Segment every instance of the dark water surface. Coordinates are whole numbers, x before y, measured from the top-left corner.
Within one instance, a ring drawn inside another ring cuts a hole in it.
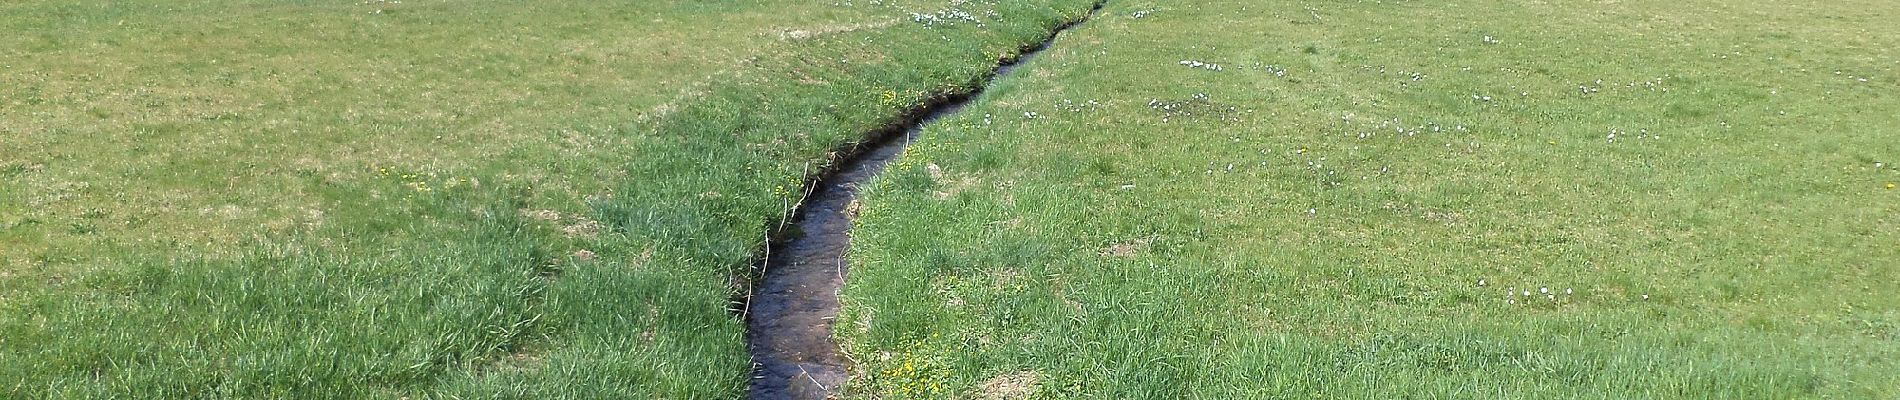
[[[769,242],[761,277],[746,305],[746,338],[755,368],[748,393],[751,399],[825,399],[848,378],[850,364],[831,337],[832,323],[839,310],[838,293],[848,272],[845,258],[858,186],[876,175],[918,135],[922,127],[942,117],[957,113],[983,90],[979,87],[974,92],[935,100],[901,124],[870,135],[870,139],[828,173],[820,177],[790,222],[791,228]],[[1073,23],[1056,30],[1046,41],[1026,50],[1016,59],[1002,63],[984,85],[1008,74],[1035,57]]]

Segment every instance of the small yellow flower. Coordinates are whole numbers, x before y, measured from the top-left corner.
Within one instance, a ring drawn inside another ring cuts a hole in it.
[[[1896,184],[1894,183],[1887,183],[1884,188],[1891,190],[1896,188]]]

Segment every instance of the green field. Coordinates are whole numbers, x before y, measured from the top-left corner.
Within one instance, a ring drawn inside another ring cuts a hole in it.
[[[837,336],[857,364],[846,398],[1900,398],[1900,89],[1900,9],[1884,1],[1191,1],[1115,1],[957,114],[930,125],[862,198]],[[0,398],[736,398],[749,376],[741,321],[728,312],[769,232],[838,151],[939,94],[971,90],[1002,59],[1088,11],[1089,0],[590,1],[0,1],[0,170]]]
[[[740,322],[726,311],[769,224],[782,218],[806,173],[820,169],[826,155],[930,93],[967,86],[1005,54],[1088,8],[1081,1],[987,2],[912,1],[768,2],[409,1],[400,2],[206,1],[17,1],[0,4],[0,116],[0,398],[728,398],[738,396],[748,375]],[[912,17],[961,7],[995,18],[984,24],[925,25]]]
[[[867,398],[1009,397],[1054,398],[1900,398],[1900,192],[1886,185],[1900,180],[1900,80],[1900,14],[1886,2],[1564,1],[1378,1],[1274,2],[1216,1],[1118,1],[959,116],[934,124],[871,189],[856,228],[845,321],[837,329],[862,371],[856,389]]]

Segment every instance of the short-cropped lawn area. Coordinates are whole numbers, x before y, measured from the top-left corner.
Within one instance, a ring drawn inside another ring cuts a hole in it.
[[[1118,1],[956,117],[937,122],[868,190],[857,226],[839,334],[861,368],[853,393],[864,398],[1796,398],[1900,398],[1900,162],[1900,9],[1882,1],[1366,1],[1276,2],[1214,1]]]

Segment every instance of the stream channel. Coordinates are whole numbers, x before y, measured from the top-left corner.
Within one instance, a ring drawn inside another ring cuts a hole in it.
[[[843,153],[845,157],[815,182],[790,221],[791,226],[769,241],[759,269],[761,276],[745,305],[746,341],[755,365],[747,397],[754,399],[824,399],[836,394],[837,388],[849,377],[851,365],[832,338],[832,322],[839,310],[838,293],[848,272],[845,256],[859,186],[875,176],[911,142],[925,126],[940,118],[954,114],[982,94],[983,89],[1000,77],[1007,76],[1045,50],[1060,33],[1089,19],[1100,7],[1099,3],[1087,16],[1054,29],[1045,40],[1023,50],[1016,58],[1003,61],[975,90],[965,93],[940,96],[888,128],[869,133],[866,141]]]

